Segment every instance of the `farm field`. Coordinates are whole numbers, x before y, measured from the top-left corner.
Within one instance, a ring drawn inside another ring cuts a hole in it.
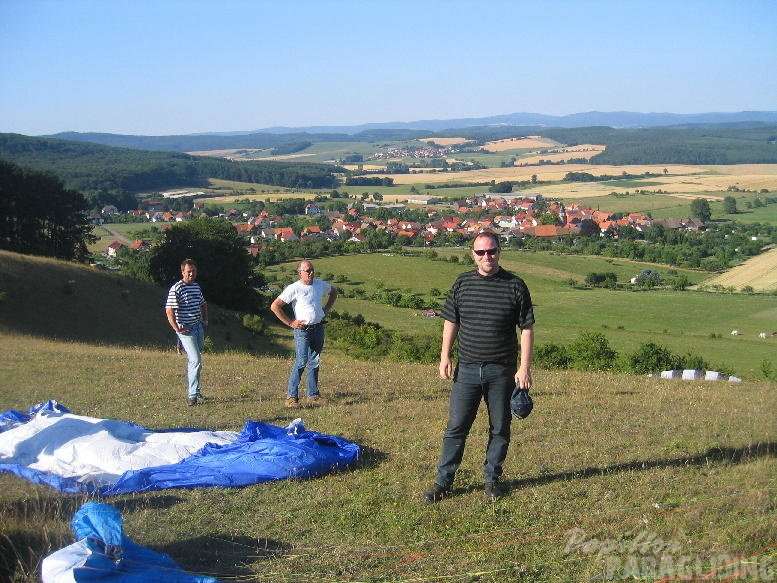
[[[728,288],[740,289],[747,284],[757,290],[777,290],[777,249],[772,249],[764,253],[752,258],[720,275],[711,278],[705,281],[705,285],[710,286],[718,285]]]
[[[412,195],[411,188],[421,195],[452,199],[481,194],[488,190],[483,186],[466,186],[467,183],[514,181],[530,181],[534,175],[539,182],[514,191],[516,196],[540,194],[547,198],[596,206],[601,210],[613,212],[653,212],[656,218],[687,217],[691,201],[696,198],[706,198],[713,205],[722,201],[725,196],[732,196],[738,200],[741,212],[745,201],[752,201],[763,190],[777,193],[777,165],[690,166],[686,165],[639,166],[609,166],[566,164],[562,165],[493,168],[464,172],[433,172],[378,176],[390,176],[396,185],[392,187],[345,187],[340,189],[354,194],[364,192],[379,192],[385,202],[405,202]],[[237,200],[276,200],[280,197],[311,198],[322,191],[290,190],[264,185],[212,180],[212,186],[220,192],[216,195],[202,200],[209,203],[224,204]],[[619,176],[624,173],[638,175],[648,172],[654,176],[627,181],[619,180],[586,183],[562,181],[568,172],[585,172],[595,175]],[[747,221],[752,210],[735,218]],[[446,188],[445,184],[457,184],[458,188]],[[775,212],[765,209],[754,209],[761,212]],[[768,217],[752,220],[772,220]]]

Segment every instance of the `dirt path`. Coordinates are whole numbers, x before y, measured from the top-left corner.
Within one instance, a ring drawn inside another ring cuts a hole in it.
[[[123,235],[114,230],[109,224],[104,224],[100,226],[110,233],[110,237],[113,238],[126,245],[130,245],[133,241],[132,241]]]

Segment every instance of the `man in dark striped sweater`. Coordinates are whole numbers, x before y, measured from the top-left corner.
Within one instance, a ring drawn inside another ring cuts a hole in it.
[[[511,416],[510,401],[514,388],[530,389],[532,384],[531,365],[534,340],[533,326],[534,318],[530,293],[523,279],[499,267],[500,246],[497,234],[483,231],[474,239],[472,253],[477,269],[462,273],[453,284],[442,312],[444,323],[439,374],[442,379],[453,379],[448,416],[435,485],[423,495],[426,502],[435,502],[451,495],[454,476],[462,460],[466,439],[476,417],[481,399],[485,401],[488,410],[490,431],[483,471],[486,497],[492,501],[504,495],[505,491],[499,482],[510,439]],[[458,339],[458,361],[454,370],[451,354],[455,339]],[[517,332],[521,328],[520,343]]]

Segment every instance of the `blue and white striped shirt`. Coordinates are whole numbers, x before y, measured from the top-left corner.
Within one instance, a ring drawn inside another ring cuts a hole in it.
[[[190,326],[202,320],[201,306],[206,303],[200,287],[198,283],[186,284],[181,280],[174,284],[170,289],[167,298],[165,308],[171,308],[175,310],[175,317],[177,325],[182,328]]]

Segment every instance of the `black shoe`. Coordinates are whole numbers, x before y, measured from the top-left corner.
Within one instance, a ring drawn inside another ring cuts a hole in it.
[[[493,502],[505,496],[507,492],[505,490],[503,486],[497,481],[491,482],[485,482],[485,493],[486,497],[489,501]]]
[[[188,405],[190,406],[194,406],[203,404],[207,402],[208,400],[207,398],[200,395],[195,395],[197,396],[189,397],[188,400]]]
[[[452,491],[448,488],[445,488],[435,483],[431,489],[424,493],[423,498],[424,502],[429,503],[433,503],[441,500],[451,495]]]

